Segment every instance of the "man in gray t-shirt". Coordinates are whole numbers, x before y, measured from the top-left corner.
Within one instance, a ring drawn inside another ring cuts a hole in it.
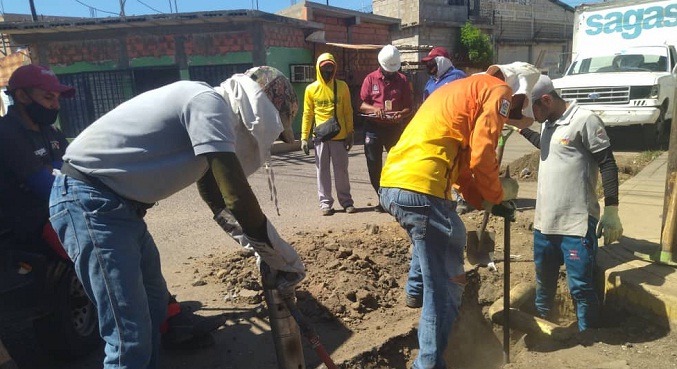
[[[270,157],[270,145],[281,135],[285,141],[292,142],[291,122],[298,108],[297,98],[291,85],[281,72],[272,67],[258,67],[233,76],[214,89],[201,82],[181,81],[144,93],[118,106],[85,129],[66,150],[62,171],[53,184],[50,201],[50,221],[74,264],[79,278],[97,307],[101,334],[106,342],[104,368],[157,368],[160,326],[167,312],[167,288],[161,272],[158,250],[143,220],[146,210],[155,203],[196,182],[201,196],[213,212],[215,220],[242,244],[252,248],[277,278],[277,287],[280,293],[293,293],[294,286],[305,277],[305,269],[296,251],[279,236],[262,211],[246,179]]]
[[[595,327],[599,321],[599,304],[593,276],[596,262],[597,240],[602,234],[606,245],[621,239],[623,229],[618,214],[618,170],[603,123],[595,114],[578,106],[575,101],[566,102],[555,92],[551,80],[543,74],[532,91],[532,108],[536,120],[544,123],[540,134],[528,129],[518,130],[521,134],[541,150],[534,227],[534,258],[537,278],[536,305],[539,314],[545,318],[549,317],[555,296],[560,265],[565,264],[569,289],[577,307],[578,326],[580,331]],[[601,218],[596,190],[598,173],[601,173],[605,198],[605,211]]]

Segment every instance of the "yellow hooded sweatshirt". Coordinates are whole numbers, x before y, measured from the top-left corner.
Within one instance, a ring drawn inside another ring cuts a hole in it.
[[[323,53],[318,58],[316,62],[316,70],[317,80],[306,87],[304,95],[304,105],[301,132],[301,140],[308,140],[310,137],[310,132],[313,124],[320,125],[329,119],[334,116],[334,83],[337,83],[336,115],[342,130],[331,141],[337,141],[345,139],[349,133],[354,132],[353,123],[353,111],[349,89],[346,83],[335,78],[337,68],[335,60],[332,54],[328,53]],[[323,79],[320,72],[320,64],[327,59],[335,65],[334,74],[328,82]]]

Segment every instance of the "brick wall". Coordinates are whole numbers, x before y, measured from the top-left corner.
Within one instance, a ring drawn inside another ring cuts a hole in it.
[[[223,55],[230,52],[253,51],[253,46],[252,35],[248,32],[243,31],[235,33],[231,32],[215,33],[199,33],[186,35],[184,44],[184,48],[186,55],[214,56],[219,55]]]
[[[127,53],[129,58],[132,59],[144,57],[158,57],[169,56],[174,57],[176,54],[176,45],[174,35],[164,35],[160,36],[148,35],[142,36],[130,35],[126,40]]]
[[[387,44],[391,43],[391,35],[387,25],[367,23],[361,23],[350,28],[350,35],[351,43],[358,44]]]
[[[44,53],[47,58],[46,62],[50,65],[66,65],[81,62],[119,61],[121,48],[119,40],[113,39],[107,39],[105,40],[86,40],[80,41],[50,42],[41,44],[33,51],[35,52],[40,48],[40,54]]]
[[[309,48],[312,46],[306,41],[302,30],[294,27],[281,27],[278,25],[269,25],[267,24],[263,26],[264,38],[266,46],[278,47],[301,48]]]

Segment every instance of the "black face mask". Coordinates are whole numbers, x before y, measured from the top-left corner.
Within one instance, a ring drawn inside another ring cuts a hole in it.
[[[37,125],[44,126],[48,126],[53,124],[56,120],[59,113],[59,109],[49,109],[34,101],[24,107],[27,114]]]
[[[329,82],[331,80],[334,73],[333,71],[321,71],[321,75],[322,77],[325,82]]]

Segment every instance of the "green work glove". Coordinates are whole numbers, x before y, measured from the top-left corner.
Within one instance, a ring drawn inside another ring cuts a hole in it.
[[[504,193],[503,197],[503,201],[507,201],[516,199],[518,194],[519,186],[518,182],[514,178],[509,178],[501,177],[499,179]]]
[[[348,133],[348,134],[344,140],[344,146],[346,150],[346,151],[350,151],[354,143],[354,133],[352,132],[350,133]]]
[[[598,238],[604,236],[604,245],[607,245],[619,240],[623,233],[622,225],[618,213],[618,206],[606,206],[603,214],[598,224],[596,234]]]
[[[309,150],[308,141],[306,140],[301,140],[301,148],[306,155],[309,155]]]

